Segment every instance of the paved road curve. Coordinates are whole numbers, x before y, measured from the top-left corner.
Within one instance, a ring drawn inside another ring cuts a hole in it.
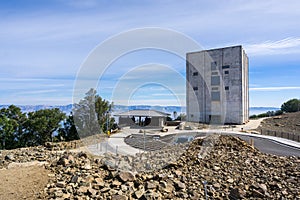
[[[230,135],[239,137],[247,142],[251,139],[254,141],[254,146],[262,152],[265,153],[282,156],[293,156],[300,157],[300,144],[296,142],[287,140],[286,139],[278,138],[267,136],[256,135],[236,132],[228,131],[211,130],[207,131],[191,131],[176,133],[172,133],[168,136],[174,135],[176,137],[175,135],[193,135],[204,136],[210,133],[214,133],[221,134]],[[93,153],[98,154],[102,154],[108,152],[116,153],[116,148],[117,146],[117,151],[126,154],[135,154],[141,151],[137,148],[133,148],[134,145],[126,144],[124,141],[125,138],[132,134],[126,134],[122,134],[114,135],[109,139],[108,144],[102,144],[103,148],[99,148],[100,144],[95,146],[95,145],[91,146],[90,149]],[[142,137],[144,135],[139,135]]]
[[[235,132],[231,133],[229,130],[228,132],[215,130],[210,130],[210,133],[217,132],[215,133],[226,135],[230,135],[238,137],[248,142],[249,142],[251,138],[254,142],[254,146],[262,152],[265,153],[282,156],[295,156],[300,157],[300,144],[296,142],[292,141],[289,141],[290,145],[283,144],[285,143],[283,142],[278,142],[270,138],[273,138],[269,136],[263,136],[259,135],[249,134]],[[288,140],[280,138],[276,138],[276,140],[281,140],[288,141]],[[294,146],[292,145],[296,143],[299,145]]]
[[[300,157],[300,149],[282,144],[268,139],[253,137],[250,136],[236,135],[240,138],[246,141],[248,141],[251,139],[255,140],[254,141],[254,146],[260,150],[261,152],[271,154],[282,156],[296,156]]]

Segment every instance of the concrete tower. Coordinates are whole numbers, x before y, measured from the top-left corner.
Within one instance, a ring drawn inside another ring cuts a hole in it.
[[[230,47],[207,50],[196,52],[187,53],[186,58],[186,72],[187,84],[186,88],[187,118],[188,121],[209,123],[214,124],[221,124],[225,123],[230,124],[242,124],[248,122],[249,118],[249,101],[248,68],[248,58],[241,45]]]

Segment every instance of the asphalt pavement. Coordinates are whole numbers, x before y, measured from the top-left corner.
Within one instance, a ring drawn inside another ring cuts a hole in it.
[[[248,142],[249,142],[251,138],[254,142],[254,147],[255,147],[261,151],[261,152],[275,155],[284,156],[295,156],[300,157],[300,150],[299,148],[284,144],[277,142],[276,141],[264,138],[252,137],[254,136],[235,135],[242,139]]]

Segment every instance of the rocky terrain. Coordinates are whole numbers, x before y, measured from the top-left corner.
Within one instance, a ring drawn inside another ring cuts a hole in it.
[[[84,152],[52,151],[44,147],[38,147],[0,152],[0,177],[3,177],[1,173],[7,172],[8,168],[19,163],[36,161],[43,162],[43,167],[47,172],[45,187],[34,192],[33,200],[37,198],[44,199],[205,199],[206,195],[210,199],[300,199],[300,157],[281,157],[262,153],[238,138],[230,136],[221,136],[213,135],[206,139],[198,139],[193,141],[176,161],[172,162],[160,169],[147,172],[133,170],[129,171],[119,171],[111,165],[107,165],[108,157],[94,157]],[[116,154],[114,158],[126,160],[130,166],[136,160]],[[14,187],[14,185],[6,185],[6,187]],[[0,184],[6,184],[1,179]],[[142,165],[147,163],[145,159]],[[16,182],[21,181],[16,178]]]
[[[261,129],[272,130],[282,132],[288,132],[293,133],[300,134],[300,112],[297,112],[293,113],[286,113],[280,116],[276,116],[263,120],[259,128],[257,129]]]

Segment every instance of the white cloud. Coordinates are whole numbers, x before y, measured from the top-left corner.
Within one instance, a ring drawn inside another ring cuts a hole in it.
[[[54,89],[50,89],[48,90],[40,90],[26,91],[20,92],[17,94],[47,94],[56,92],[59,91]]]
[[[48,81],[52,79],[44,78],[6,78],[0,77],[0,81],[4,81],[19,82],[25,82],[40,81]]]
[[[267,41],[260,43],[244,45],[245,48],[247,52],[247,54],[252,55],[266,55],[279,54],[298,53],[300,52],[300,37],[291,37],[280,40],[274,41]]]
[[[300,90],[300,87],[259,87],[255,88],[251,88],[248,90],[253,91],[275,91],[290,90]]]
[[[139,66],[135,68],[129,69],[127,73],[125,75],[118,79],[119,81],[130,80],[139,80],[141,79],[150,80],[150,81],[158,77],[162,77],[164,79],[168,76],[173,75],[176,71],[170,67],[161,65],[161,64],[148,64],[144,66]]]
[[[184,93],[176,93],[172,94],[168,93],[155,93],[151,95],[154,96],[162,96],[169,97],[180,96],[184,96],[184,98],[186,94]]]

